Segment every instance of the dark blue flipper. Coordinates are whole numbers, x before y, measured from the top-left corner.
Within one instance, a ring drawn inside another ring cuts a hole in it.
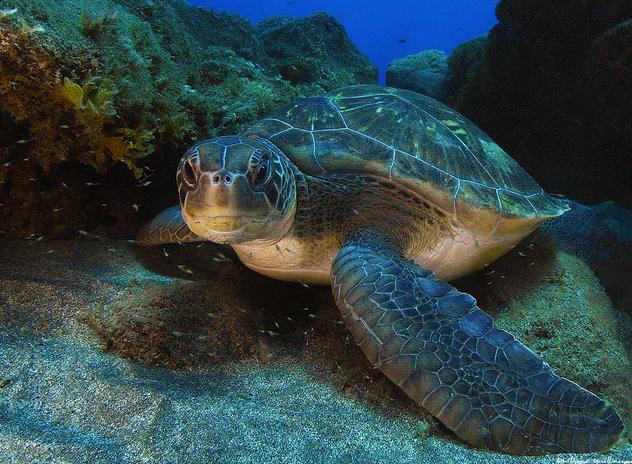
[[[347,326],[370,361],[411,397],[468,443],[513,454],[537,454],[567,452],[590,452],[604,450],[615,442],[623,429],[622,421],[612,406],[573,382],[555,375],[550,367],[510,334],[495,327],[491,318],[477,306],[474,298],[435,278],[434,274],[401,256],[387,238],[373,231],[357,232],[335,256],[332,268],[333,293]]]

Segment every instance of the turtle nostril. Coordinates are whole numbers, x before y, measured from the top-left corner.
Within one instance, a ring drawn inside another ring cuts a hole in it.
[[[231,176],[229,175],[225,175],[224,180],[226,184],[230,184],[232,180]]]
[[[213,183],[216,184],[220,182],[220,177],[219,175],[215,175],[213,178]]]

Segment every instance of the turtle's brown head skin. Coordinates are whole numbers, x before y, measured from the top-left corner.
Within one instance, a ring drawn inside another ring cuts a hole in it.
[[[282,239],[291,227],[296,209],[296,193],[295,168],[281,150],[266,139],[232,136],[204,141],[190,148],[183,156],[177,171],[177,182],[182,215],[187,225],[195,234],[213,242],[232,245],[248,242],[269,245]]]

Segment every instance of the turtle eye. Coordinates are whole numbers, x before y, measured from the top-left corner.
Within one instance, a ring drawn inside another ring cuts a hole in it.
[[[253,186],[261,186],[266,183],[269,178],[270,165],[270,161],[269,156],[264,154],[253,168],[252,172]]]
[[[184,166],[182,171],[183,173],[183,177],[186,183],[190,186],[194,186],[196,182],[196,176],[195,171],[192,166],[189,159],[188,161],[185,161]]]

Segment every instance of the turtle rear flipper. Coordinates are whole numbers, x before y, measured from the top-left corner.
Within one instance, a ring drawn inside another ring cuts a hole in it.
[[[180,207],[176,205],[169,208],[160,213],[147,223],[139,230],[136,240],[139,244],[146,246],[173,243],[181,243],[205,241],[203,238],[193,233],[188,227],[182,217]]]
[[[551,368],[510,334],[495,327],[491,318],[477,306],[474,298],[435,278],[434,274],[401,256],[385,236],[370,230],[356,233],[340,250],[332,264],[332,281],[334,296],[348,327],[370,361],[412,398],[433,414],[462,439],[474,445],[514,454],[538,454],[562,452],[592,452],[606,449],[615,442],[623,429],[622,421],[613,408],[595,395],[576,384],[554,374]]]

